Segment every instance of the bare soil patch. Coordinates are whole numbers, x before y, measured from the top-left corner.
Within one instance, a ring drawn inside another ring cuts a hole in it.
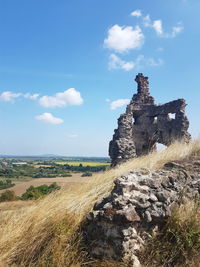
[[[60,186],[63,187],[69,186],[75,183],[83,183],[87,182],[87,181],[92,178],[86,177],[81,177],[82,173],[76,173],[71,175],[73,176],[71,177],[64,177],[46,178],[35,178],[29,181],[15,181],[15,186],[9,189],[8,187],[7,191],[8,190],[11,190],[15,192],[17,196],[21,196],[30,186],[39,186],[44,184],[49,185],[55,182]],[[0,190],[0,194],[7,190],[6,189],[3,190]]]

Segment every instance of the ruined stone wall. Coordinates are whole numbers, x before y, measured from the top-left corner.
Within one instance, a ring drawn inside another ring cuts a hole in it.
[[[180,163],[174,162],[167,163],[162,170],[150,171],[146,169],[136,170],[115,180],[115,186],[108,197],[95,204],[93,211],[87,217],[88,223],[85,236],[88,249],[90,256],[94,258],[106,260],[122,260],[127,263],[127,266],[132,266],[137,267],[141,266],[138,256],[140,251],[145,245],[149,237],[155,230],[160,228],[166,220],[171,214],[173,207],[185,199],[195,198],[200,192],[200,159],[195,159],[191,160],[185,160]]]
[[[126,107],[126,113],[122,114],[118,120],[118,129],[116,129],[112,140],[109,145],[109,154],[112,160],[112,164],[113,166],[126,160],[138,156],[146,154],[156,149],[156,143],[160,143],[167,146],[176,140],[182,139],[187,143],[190,139],[190,135],[187,131],[189,126],[189,122],[185,114],[185,110],[186,104],[184,99],[180,99],[161,105],[154,105],[154,98],[150,95],[148,77],[144,77],[140,72],[136,77],[135,81],[138,83],[137,94],[134,94],[129,105]],[[175,118],[171,118],[171,114],[175,114]]]
[[[113,137],[113,141],[110,142],[109,153],[110,157],[114,160],[116,164],[124,161],[131,158],[132,157],[136,156],[136,154],[134,142],[132,136],[132,115],[129,113],[125,113],[120,116],[118,120],[118,129],[116,129]]]

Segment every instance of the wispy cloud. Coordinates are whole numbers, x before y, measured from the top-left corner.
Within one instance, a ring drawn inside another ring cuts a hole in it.
[[[35,119],[48,124],[62,124],[64,122],[63,119],[55,117],[50,113],[44,113],[40,115],[37,115],[35,118]]]
[[[10,91],[5,91],[1,93],[0,96],[0,100],[7,102],[13,102],[14,99],[19,97],[23,94],[19,93],[14,93]]]
[[[25,98],[33,100],[36,100],[39,96],[39,94],[35,93],[37,94],[33,94],[27,93],[23,95],[24,97]]]
[[[116,108],[123,107],[125,105],[126,105],[131,101],[128,99],[117,99],[119,100],[112,101],[110,104],[110,109],[113,110],[118,109]]]
[[[180,22],[178,25],[173,27],[172,30],[171,35],[170,33],[169,38],[173,38],[177,36],[177,34],[181,33],[182,32],[184,28],[181,24]]]
[[[104,41],[104,46],[107,48],[119,53],[128,52],[129,50],[136,49],[140,48],[143,45],[144,41],[144,36],[140,27],[138,26],[133,27],[131,26],[125,26],[113,25],[108,31],[108,36]]]
[[[158,35],[162,36],[163,35],[163,31],[162,22],[161,20],[156,20],[154,21],[153,22],[152,27],[153,27],[157,34]]]
[[[184,28],[181,22],[178,22],[177,25],[173,26],[172,27],[171,32],[165,32],[163,28],[163,23],[161,19],[157,20],[152,20],[150,17],[150,15],[147,15],[142,17],[143,21],[143,25],[146,27],[148,27],[153,28],[157,35],[162,38],[174,38],[180,33],[184,30]]]
[[[111,54],[109,58],[109,61],[108,66],[109,70],[114,69],[122,69],[126,71],[129,71],[133,69],[135,65],[134,62],[130,61],[125,61],[121,59],[121,58],[114,54]]]
[[[111,54],[109,58],[108,67],[109,70],[116,69],[121,69],[127,71],[129,71],[133,69],[139,70],[146,67],[156,67],[160,66],[164,64],[164,61],[161,59],[156,59],[152,57],[145,57],[144,55],[140,55],[133,61],[125,61],[121,59],[121,58],[114,54]]]
[[[131,15],[132,16],[137,17],[141,17],[142,15],[142,14],[141,10],[136,10],[132,12]]]
[[[71,88],[67,90],[66,91],[57,93],[53,96],[47,96],[49,95],[43,96],[39,99],[40,106],[41,105],[45,107],[59,107],[75,105],[80,105],[83,103],[83,99],[81,96],[80,92],[78,91],[74,88]]]
[[[0,94],[0,99],[1,101],[10,102],[14,102],[15,99],[21,97],[33,100],[37,99],[39,96],[39,94],[21,93],[14,93],[10,91],[5,91]]]
[[[161,59],[156,59],[152,57],[147,57],[147,58],[143,55],[139,55],[136,60],[135,63],[136,68],[139,69],[146,67],[156,67],[160,66],[164,64],[164,61]]]

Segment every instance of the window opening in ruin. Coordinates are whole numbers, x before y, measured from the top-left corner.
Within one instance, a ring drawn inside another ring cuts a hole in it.
[[[157,123],[157,117],[158,116],[154,117],[154,119],[153,123]]]
[[[168,147],[160,143],[156,143],[157,151],[159,152],[163,151]]]
[[[169,113],[168,115],[170,119],[175,119],[175,113]]]
[[[136,125],[137,123],[137,117],[133,117],[133,124]]]

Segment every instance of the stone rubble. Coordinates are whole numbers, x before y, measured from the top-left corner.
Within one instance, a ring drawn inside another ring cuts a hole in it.
[[[130,266],[137,267],[141,266],[138,256],[139,251],[142,249],[149,236],[163,225],[171,214],[173,208],[181,202],[187,199],[194,199],[200,192],[200,160],[185,160],[180,163],[172,162],[165,164],[164,168],[160,170],[150,171],[146,169],[140,169],[132,171],[130,173],[115,180],[115,185],[110,195],[99,202],[95,204],[93,211],[87,217],[88,222],[86,229],[86,241],[91,257],[99,259],[110,260],[122,260]]]
[[[183,140],[187,142],[191,139],[190,135],[187,131],[189,127],[189,122],[185,114],[185,110],[186,104],[184,99],[180,99],[161,105],[156,105],[154,102],[154,98],[150,95],[148,77],[144,77],[142,73],[139,73],[134,80],[138,83],[137,94],[134,94],[130,103],[126,108],[126,112],[119,117],[118,122],[118,127],[114,132],[113,138],[109,145],[109,154],[112,160],[112,166],[114,166],[129,159],[146,154],[156,149],[156,142],[167,146],[176,140]],[[175,118],[171,118],[173,113]]]

